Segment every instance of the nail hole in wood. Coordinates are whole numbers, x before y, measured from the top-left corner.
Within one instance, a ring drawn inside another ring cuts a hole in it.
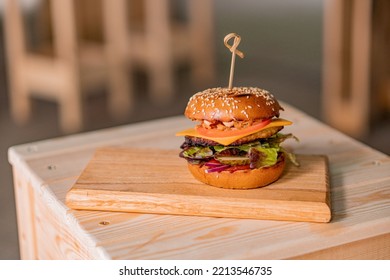
[[[100,224],[98,225],[105,226],[111,224],[107,221],[102,221],[98,223]]]
[[[56,170],[56,166],[54,165],[48,165],[47,168],[49,170]]]

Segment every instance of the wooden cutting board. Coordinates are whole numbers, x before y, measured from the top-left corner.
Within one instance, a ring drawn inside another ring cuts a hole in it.
[[[297,167],[288,163],[285,171],[280,179],[271,185],[262,188],[247,190],[234,190],[217,188],[203,184],[194,179],[187,169],[185,160],[178,157],[179,150],[140,149],[130,148],[109,147],[96,150],[95,154],[68,193],[66,197],[66,203],[68,207],[75,209],[115,211],[205,216],[239,218],[282,220],[293,221],[329,222],[331,218],[330,193],[328,175],[327,160],[326,156],[312,155],[297,155],[301,166]]]

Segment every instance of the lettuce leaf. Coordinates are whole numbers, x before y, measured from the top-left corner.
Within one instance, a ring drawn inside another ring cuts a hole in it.
[[[213,157],[213,152],[209,147],[193,146],[185,150],[182,153],[185,158],[196,159],[204,159],[208,158]]]
[[[249,156],[251,160],[250,165],[251,168],[259,168],[269,166],[271,166],[277,163],[278,158],[278,154],[280,150],[280,148],[273,148],[258,146],[254,146],[256,147],[251,148],[249,152]]]
[[[291,133],[288,134],[278,133],[268,138],[267,139],[267,143],[271,146],[278,146],[283,142],[288,139],[293,139],[299,142],[299,139]]]

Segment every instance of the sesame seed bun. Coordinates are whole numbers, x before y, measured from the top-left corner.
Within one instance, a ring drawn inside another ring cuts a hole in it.
[[[270,184],[279,179],[282,174],[284,170],[285,164],[285,158],[283,152],[279,157],[278,162],[274,165],[257,169],[241,170],[231,173],[228,171],[206,173],[207,166],[195,164],[188,163],[188,169],[196,179],[206,184],[217,187],[229,189],[252,189],[256,188],[263,187]]]
[[[261,119],[268,119],[274,117],[279,117],[279,111],[283,109],[273,95],[266,90],[254,87],[233,87],[232,89],[218,87],[220,88],[211,88],[197,93],[191,97],[185,110],[185,116],[192,120],[201,120],[226,122],[233,121],[241,121]]]

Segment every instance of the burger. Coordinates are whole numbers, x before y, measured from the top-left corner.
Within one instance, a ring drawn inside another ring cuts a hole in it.
[[[297,165],[294,155],[286,151],[280,144],[288,138],[297,138],[291,134],[284,134],[280,132],[284,126],[291,125],[291,121],[279,118],[280,112],[283,108],[271,93],[266,90],[255,87],[244,87],[220,88],[211,88],[195,94],[190,98],[184,113],[187,118],[197,122],[196,126],[177,133],[176,136],[184,136],[185,140],[181,147],[180,157],[186,159],[189,170],[195,178],[204,183],[216,187],[232,189],[251,189],[266,186],[279,179],[283,173],[287,158]]]

